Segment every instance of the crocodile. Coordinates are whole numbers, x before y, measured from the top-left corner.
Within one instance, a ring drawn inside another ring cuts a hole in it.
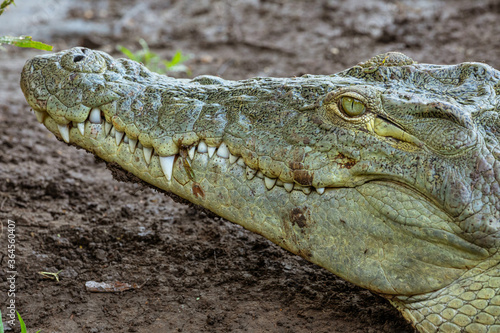
[[[34,57],[26,62],[21,74],[21,88],[37,119],[60,140],[84,149],[146,183],[204,208],[255,233],[351,282],[387,298],[419,332],[500,332],[500,200],[500,117],[500,72],[485,64],[470,62],[453,65],[419,64],[403,53],[391,52],[380,55],[333,75],[306,75],[288,78],[260,77],[236,81],[206,75],[188,79],[178,79],[153,73],[140,64],[127,59],[115,59],[103,52],[77,47],[62,52]]]

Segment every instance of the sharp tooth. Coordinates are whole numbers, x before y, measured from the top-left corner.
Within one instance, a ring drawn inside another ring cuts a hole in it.
[[[129,149],[131,153],[134,153],[136,148],[138,140],[129,138]]]
[[[238,157],[232,154],[229,155],[229,160],[231,164],[234,164],[236,161],[237,163]]]
[[[226,144],[224,143],[222,143],[217,150],[217,154],[218,156],[226,159],[229,158],[230,153],[228,149]]]
[[[101,122],[101,113],[100,109],[96,108],[93,108],[90,113],[89,117],[89,121],[92,123],[96,124],[100,124]]]
[[[171,155],[173,156],[161,157],[160,155],[160,161],[161,167],[165,176],[168,181],[170,181],[172,177],[173,167],[174,163],[175,155]]]
[[[63,139],[66,143],[68,143],[70,142],[69,135],[69,126],[68,124],[64,125],[59,125],[59,124],[57,125],[60,133]]]
[[[126,144],[130,143],[129,142],[129,138],[126,134],[123,139],[123,142]]]
[[[216,150],[216,147],[208,147],[208,151],[209,157],[212,157],[214,154]]]
[[[308,186],[304,186],[302,189],[303,193],[306,194],[310,194],[311,192],[311,188]]]
[[[274,186],[276,183],[277,178],[276,180],[276,178],[272,179],[267,177],[264,177],[265,185],[268,190],[271,190]]]
[[[321,188],[316,188],[316,190],[319,194],[323,194],[325,192],[325,188],[323,187]]]
[[[80,132],[82,136],[84,136],[85,124],[84,122],[80,122],[82,123],[77,123],[77,127]]]
[[[113,127],[111,123],[105,122],[104,126],[105,128],[105,136],[107,136],[110,132],[112,128]]]
[[[207,153],[208,149],[208,148],[206,144],[203,140],[201,140],[198,146],[198,149],[197,149],[199,153]]]
[[[151,159],[153,152],[153,148],[151,147],[143,147],[143,151],[146,163],[149,165],[151,161]]]
[[[45,112],[41,112],[41,111],[34,110],[35,115],[39,123],[43,123],[45,116]]]
[[[111,138],[112,137],[115,137],[116,131],[114,127],[112,126],[110,133]]]
[[[116,131],[115,137],[116,141],[116,145],[119,145],[121,142],[123,138],[124,134],[124,132]]]
[[[294,183],[290,183],[286,182],[284,184],[284,188],[285,188],[287,192],[291,192],[292,191],[294,187]]]
[[[247,166],[246,169],[246,176],[248,180],[252,180],[255,176],[255,175],[257,172],[258,171],[254,170]]]
[[[256,175],[257,177],[263,179],[265,177],[263,173],[260,171],[258,171]]]
[[[196,146],[192,146],[188,151],[188,155],[191,160],[194,160],[195,152],[196,150]]]
[[[237,161],[236,163],[241,166],[244,167],[246,167],[246,165],[242,157],[240,157]]]

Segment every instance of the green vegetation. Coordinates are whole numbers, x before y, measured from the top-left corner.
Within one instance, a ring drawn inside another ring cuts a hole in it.
[[[159,55],[151,51],[146,41],[142,37],[139,41],[143,49],[136,52],[135,53],[123,46],[119,45],[118,44],[117,49],[130,59],[141,63],[145,66],[152,71],[162,74],[169,72],[184,72],[190,75],[190,69],[182,63],[186,61],[191,57],[184,55],[181,51],[177,51],[173,57],[170,61],[162,60]]]
[[[5,0],[0,6],[0,15],[2,15],[4,11],[9,5],[14,4],[14,0]]]
[[[13,45],[20,47],[29,48],[33,48],[43,50],[50,51],[52,50],[52,46],[37,41],[33,41],[31,36],[22,36],[18,37],[8,36],[0,36],[0,46],[4,44]],[[4,11],[9,5],[14,4],[14,0],[4,0],[0,5],[0,15],[2,15]]]
[[[38,272],[38,273],[46,278],[52,279],[57,281],[58,283],[59,281],[59,273],[63,271],[61,270],[55,273],[49,272]]]
[[[0,45],[7,44],[15,45],[15,46],[27,48],[33,48],[47,51],[51,51],[53,47],[50,45],[45,44],[41,42],[35,41],[33,41],[31,36],[23,36],[19,37],[7,36],[0,36]]]
[[[16,311],[18,318],[18,319],[20,323],[21,333],[27,333],[27,329],[25,324],[20,314]],[[0,333],[4,333],[3,320],[2,322],[1,310],[0,312]],[[40,330],[35,333],[37,333],[41,332]]]

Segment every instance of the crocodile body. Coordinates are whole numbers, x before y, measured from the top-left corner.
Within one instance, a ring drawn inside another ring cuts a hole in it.
[[[38,120],[63,141],[82,147],[110,163],[114,163],[153,186],[176,194],[256,233],[349,281],[389,299],[420,332],[500,332],[500,268],[499,239],[500,217],[499,114],[500,72],[482,63],[466,63],[450,66],[419,64],[400,53],[386,53],[334,75],[307,75],[295,78],[254,78],[237,82],[204,75],[191,80],[170,78],[152,73],[138,63],[123,59],[116,60],[104,53],[83,48],[76,48],[59,53],[36,57],[27,62],[22,72],[21,87]]]

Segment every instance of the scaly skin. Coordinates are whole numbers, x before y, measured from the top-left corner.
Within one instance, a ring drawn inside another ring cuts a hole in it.
[[[499,209],[499,115],[500,72],[481,63],[467,63],[451,66],[419,64],[399,53],[383,54],[335,75],[292,78],[256,78],[240,81],[232,81],[206,76],[187,81],[155,74],[133,61],[113,58],[104,53],[81,48],[74,49],[29,60],[22,71],[21,86],[27,100],[45,126],[63,141],[82,147],[110,163],[115,163],[148,183],[182,197],[248,229],[356,284],[388,298],[420,332],[500,332]]]

